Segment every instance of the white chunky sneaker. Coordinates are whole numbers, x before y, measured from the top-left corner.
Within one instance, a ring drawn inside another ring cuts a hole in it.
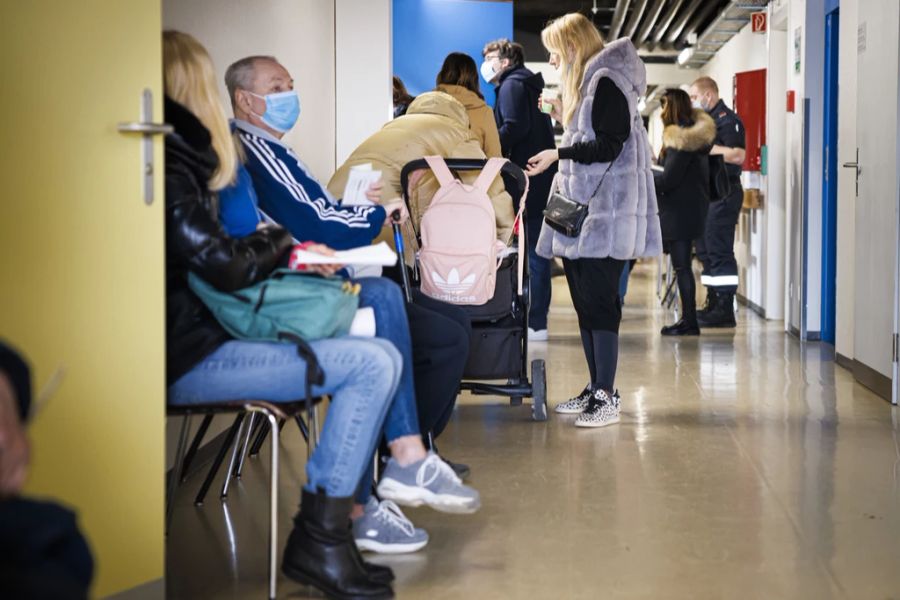
[[[592,396],[592,392],[589,384],[579,395],[559,404],[555,408],[555,412],[559,414],[580,414],[588,407],[589,401]]]
[[[533,342],[544,342],[548,341],[548,329],[535,330],[530,328],[528,330],[528,341]]]
[[[598,390],[593,393],[588,406],[578,417],[575,422],[575,427],[590,427],[595,428],[615,424],[619,422],[619,414],[620,398],[617,391],[611,396],[606,392],[602,390]]]

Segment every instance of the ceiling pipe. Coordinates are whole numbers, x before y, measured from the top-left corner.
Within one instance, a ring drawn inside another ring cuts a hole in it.
[[[637,0],[637,2],[634,6],[630,17],[622,32],[624,37],[634,38],[639,23],[646,9],[649,0]]]
[[[665,3],[665,0],[655,0],[639,29],[634,44],[637,48],[641,47],[647,39],[649,35],[656,23],[661,13]]]
[[[707,6],[717,6],[718,2],[711,0],[692,0],[686,9],[673,24],[667,33],[666,38],[666,42],[673,43],[678,39],[686,24],[694,15],[698,8],[703,2],[707,2]]]
[[[662,41],[666,32],[674,19],[678,11],[683,5],[685,0],[675,0],[661,19],[654,33],[652,41],[657,44]]]
[[[631,0],[617,0],[615,11],[612,18],[607,41],[613,41],[619,38],[626,13]]]
[[[716,3],[710,3],[702,8],[689,22],[683,30],[677,39],[676,46],[683,45],[687,40],[688,36],[692,33],[698,32],[699,27],[703,24],[717,7]]]

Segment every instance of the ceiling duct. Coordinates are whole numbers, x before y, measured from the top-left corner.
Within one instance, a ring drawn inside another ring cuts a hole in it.
[[[624,21],[625,15],[631,0],[617,0],[615,11],[612,18],[608,36],[608,41],[612,41],[619,38]]]
[[[648,4],[649,0],[637,0],[634,6],[630,17],[622,33],[622,37],[626,37],[633,38],[637,30],[638,25]]]
[[[686,24],[694,15],[701,4],[705,1],[710,5],[714,7],[717,5],[711,0],[693,0],[686,9],[673,24],[666,34],[666,41],[669,43],[673,43],[678,39]]]
[[[668,9],[660,21],[653,36],[652,41],[654,43],[658,43],[662,41],[668,29],[675,17],[678,11],[683,5],[685,0],[675,0]]]
[[[698,69],[707,63],[715,54],[719,50],[749,23],[753,12],[765,9],[768,4],[768,0],[731,0],[715,19],[697,39],[692,57],[680,66],[687,68]]]
[[[666,0],[655,0],[638,31],[637,36],[634,40],[634,45],[639,48],[644,44],[657,21],[664,7]]]
[[[710,3],[697,12],[693,18],[689,21],[679,36],[675,43],[676,47],[684,45],[691,33],[696,33],[700,26],[708,19],[711,14],[717,7],[715,4]]]

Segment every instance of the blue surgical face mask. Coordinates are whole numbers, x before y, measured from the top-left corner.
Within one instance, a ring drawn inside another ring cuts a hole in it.
[[[264,114],[260,115],[253,113],[274,130],[284,133],[293,128],[299,117],[301,109],[299,96],[295,90],[285,92],[269,94],[264,96],[250,92],[249,93],[265,100],[266,108]]]

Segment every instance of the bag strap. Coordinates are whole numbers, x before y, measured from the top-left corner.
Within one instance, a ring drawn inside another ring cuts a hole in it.
[[[442,187],[451,184],[455,179],[442,157],[438,156],[426,156],[424,158],[429,167],[435,175],[439,183]]]
[[[278,339],[295,344],[297,348],[298,356],[305,361],[306,365],[305,390],[305,404],[307,415],[308,423],[313,423],[313,418],[314,404],[313,400],[312,389],[313,385],[323,386],[325,382],[325,375],[311,346],[304,340],[300,337],[292,333],[286,332],[278,332]],[[274,444],[275,438],[272,439]]]
[[[515,218],[508,238],[503,247],[508,247],[518,228],[521,230],[524,226],[522,219],[526,205],[526,201],[529,189],[529,179],[526,173],[524,190],[520,200],[520,206]],[[517,246],[517,257],[518,263],[517,267],[518,273],[518,287],[517,292],[520,297],[523,292],[524,260],[524,246],[523,244],[524,232],[520,230]],[[502,259],[498,259],[497,269],[499,269]],[[501,161],[506,162],[506,159],[500,159]]]
[[[491,185],[496,178],[507,161],[507,159],[495,157],[489,159],[474,183],[474,187],[486,193],[487,193]]]

